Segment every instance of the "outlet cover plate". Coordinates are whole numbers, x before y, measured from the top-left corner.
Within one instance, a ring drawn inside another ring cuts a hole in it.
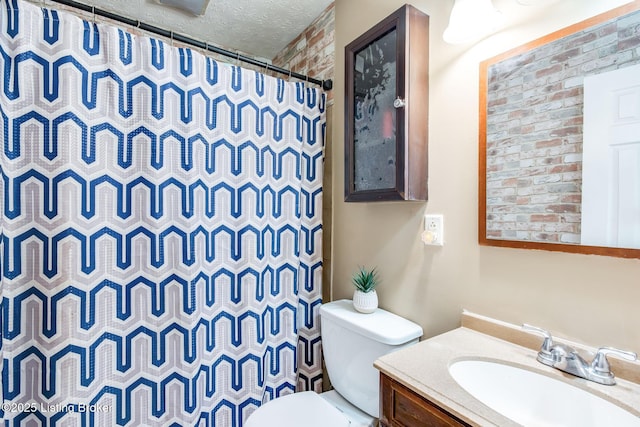
[[[425,230],[423,234],[423,239],[424,243],[428,245],[443,246],[444,242],[444,223],[442,214],[426,214],[425,217],[425,224],[424,226]]]

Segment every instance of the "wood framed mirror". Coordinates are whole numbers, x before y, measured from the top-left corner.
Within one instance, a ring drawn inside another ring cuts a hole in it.
[[[640,1],[635,1],[548,35],[480,63],[479,134],[479,241],[481,245],[604,255],[628,258],[640,258],[640,57]],[[615,86],[625,72],[639,82]],[[597,148],[599,141],[606,142],[609,146]],[[597,124],[604,117],[611,117],[603,124]]]

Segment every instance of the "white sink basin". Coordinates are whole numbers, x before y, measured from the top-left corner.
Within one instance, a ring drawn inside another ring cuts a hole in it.
[[[464,360],[453,363],[449,368],[450,373],[457,383],[475,398],[497,412],[526,427],[549,426],[601,427],[605,426],[628,427],[640,426],[640,418],[608,401],[586,391],[556,379],[524,369],[500,363],[476,360]]]

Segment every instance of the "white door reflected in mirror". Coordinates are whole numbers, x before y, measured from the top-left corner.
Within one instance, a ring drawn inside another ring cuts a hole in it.
[[[591,76],[584,77],[584,129],[581,244],[613,247],[640,248],[640,64]]]

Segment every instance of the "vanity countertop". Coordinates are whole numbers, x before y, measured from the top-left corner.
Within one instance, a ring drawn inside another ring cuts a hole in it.
[[[615,386],[602,385],[569,375],[539,363],[536,359],[537,351],[464,327],[454,330],[421,342],[415,345],[386,355],[375,361],[374,366],[380,371],[469,424],[483,426],[517,426],[518,424],[489,408],[474,398],[458,385],[449,373],[448,368],[455,361],[467,359],[497,361],[526,368],[539,373],[560,379],[610,401],[640,417],[640,384],[619,378]]]

